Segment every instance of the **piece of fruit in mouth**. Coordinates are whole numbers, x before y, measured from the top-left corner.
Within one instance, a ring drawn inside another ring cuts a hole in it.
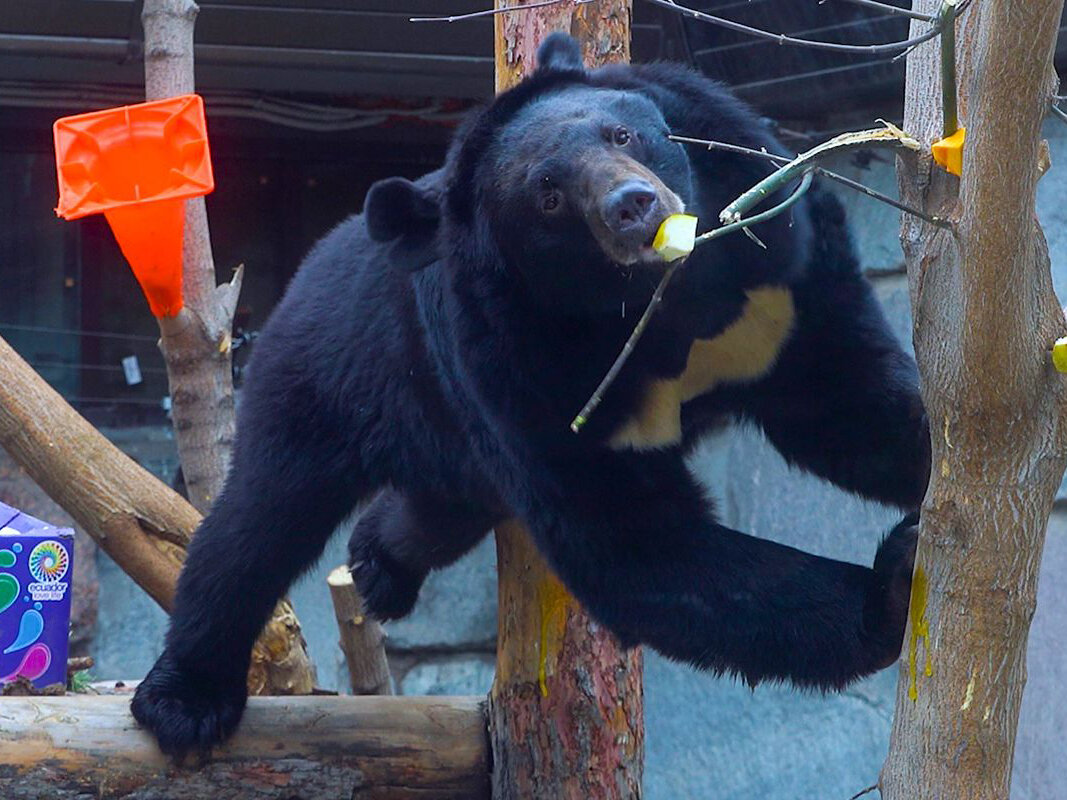
[[[697,217],[684,214],[674,214],[667,217],[661,224],[652,242],[652,247],[659,256],[665,261],[671,262],[688,255],[694,249],[697,226]]]

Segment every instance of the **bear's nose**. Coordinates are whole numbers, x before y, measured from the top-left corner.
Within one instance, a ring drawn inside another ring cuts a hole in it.
[[[609,192],[603,202],[603,217],[605,222],[614,233],[626,237],[640,237],[642,244],[647,237],[650,222],[656,214],[658,202],[654,187],[647,181],[640,179],[632,179],[626,181]]]

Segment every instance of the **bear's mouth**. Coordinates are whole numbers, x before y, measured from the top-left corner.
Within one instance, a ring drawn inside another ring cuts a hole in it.
[[[604,227],[594,226],[594,235],[601,249],[610,260],[620,267],[629,269],[636,267],[654,269],[665,269],[667,264],[653,246],[656,235],[661,225],[670,215],[684,213],[684,205],[672,191],[669,196],[659,201],[664,213],[658,214],[648,222],[639,239],[632,237],[618,237]]]
[[[664,269],[667,263],[656,252],[652,245],[661,224],[668,216],[684,212],[684,202],[651,168],[630,157],[618,153],[606,158],[590,159],[584,167],[581,193],[586,221],[599,247],[606,257],[621,268],[646,267]]]

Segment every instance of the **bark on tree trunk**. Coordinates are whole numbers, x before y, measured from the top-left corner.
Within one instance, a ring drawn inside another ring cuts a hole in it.
[[[241,282],[241,270],[236,271],[233,282],[217,287],[204,198],[187,200],[183,250],[183,310],[174,318],[159,318],[161,346],[167,366],[178,449],[190,502],[203,514],[208,512],[224,481],[234,432],[234,403],[231,361],[231,329]],[[193,35],[198,6],[191,0],[145,0],[142,20],[145,32],[145,65],[146,99],[153,100],[194,92]]]
[[[494,800],[584,800],[640,797],[644,750],[642,664],[640,650],[623,651],[612,636],[590,620],[541,559],[523,526],[514,520],[497,528],[499,591],[497,670],[488,708],[493,760],[492,788]],[[630,0],[604,0],[579,7],[569,2],[496,16],[496,88],[502,92],[534,69],[539,42],[551,31],[566,30],[580,40],[587,65],[629,61]]]
[[[175,769],[148,734],[130,724],[128,697],[69,695],[65,697],[0,698],[5,733],[0,739],[0,796],[7,798],[73,798],[157,800],[322,800],[342,797],[346,800],[478,800],[488,797],[488,751],[481,698],[342,698],[336,697],[252,698],[234,739],[213,752],[210,762]]]
[[[161,346],[167,368],[177,446],[190,502],[205,515],[224,485],[235,428],[231,333],[242,277],[241,267],[237,269],[231,282],[217,287],[204,198],[187,200],[183,250],[183,308],[176,316],[160,318]],[[145,67],[146,99],[151,100],[194,92],[194,30],[198,7],[193,0],[145,0],[142,15],[145,38]],[[248,688],[252,694],[303,694],[312,691],[315,675],[297,619],[288,600],[281,601],[253,651]]]
[[[941,231],[905,215],[901,236],[907,260],[917,355],[932,432],[932,479],[924,504],[909,626],[905,638],[890,751],[881,776],[881,790],[886,800],[1003,800],[1008,797],[1015,735],[1025,675],[1025,654],[1046,524],[1065,463],[1064,378],[1053,370],[1048,354],[1052,344],[1067,328],[1052,288],[1047,248],[1035,215],[1035,191],[1043,155],[1040,131],[1054,84],[1051,71],[1053,47],[1064,0],[984,0],[971,6],[958,26],[957,49],[961,122],[968,130],[961,181],[932,165],[929,157],[899,159],[897,169],[902,197],[907,203],[957,220],[956,232]],[[937,41],[920,47],[908,60],[904,130],[927,144],[941,137],[940,79]],[[936,13],[939,3],[921,0],[916,9]]]
[[[499,574],[498,649],[496,674],[489,700],[489,725],[493,759],[492,787],[494,800],[620,800],[640,797],[644,751],[642,660],[639,648],[623,652],[613,636],[590,619],[543,562],[523,525],[512,520],[496,530]]]

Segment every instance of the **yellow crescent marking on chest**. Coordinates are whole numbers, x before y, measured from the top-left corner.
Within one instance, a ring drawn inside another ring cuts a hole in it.
[[[635,413],[616,430],[609,442],[612,448],[652,449],[676,444],[681,438],[681,404],[709,392],[721,383],[736,383],[756,379],[766,374],[774,364],[793,327],[795,310],[790,289],[779,286],[765,286],[746,292],[747,299],[739,318],[713,339],[696,340],[690,349],[685,370],[675,378],[653,381],[646,388],[644,396]]]

